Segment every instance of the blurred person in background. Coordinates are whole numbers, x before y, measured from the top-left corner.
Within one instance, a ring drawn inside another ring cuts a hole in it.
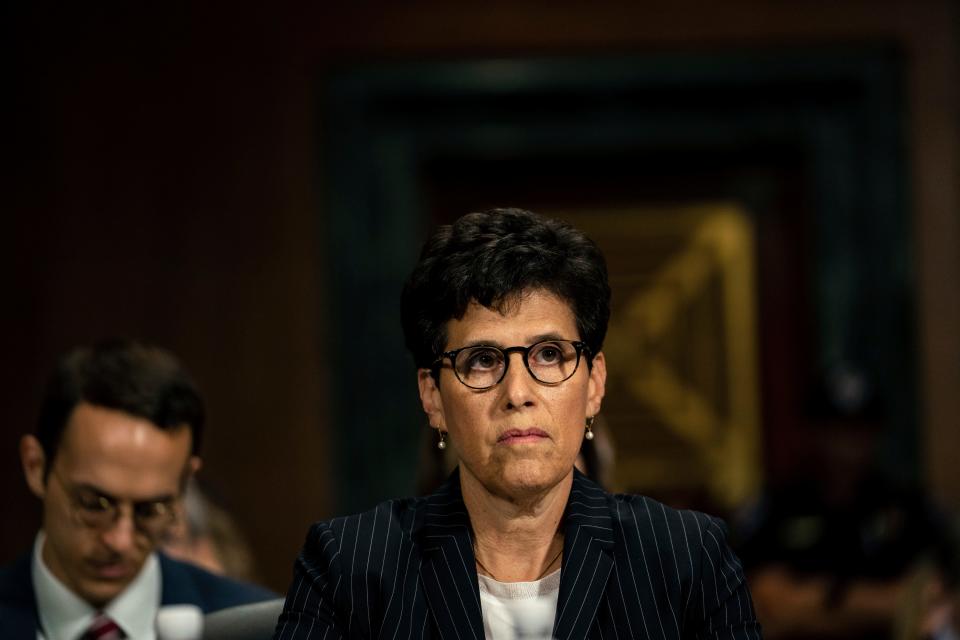
[[[73,350],[62,358],[48,383],[35,432],[22,437],[20,451],[25,480],[30,490],[42,501],[42,525],[32,550],[0,570],[0,628],[4,640],[102,638],[154,639],[156,614],[164,605],[191,604],[205,612],[273,597],[267,590],[218,576],[154,551],[176,519],[177,505],[187,481],[200,467],[199,453],[205,417],[202,399],[181,364],[169,353],[157,347],[129,341],[112,341]]]
[[[453,448],[458,466],[439,489],[425,498],[391,500],[367,512],[315,524],[307,535],[277,628],[277,638],[393,637],[460,638],[760,638],[760,632],[739,561],[728,548],[724,523],[702,513],[675,510],[640,495],[611,495],[574,468],[584,439],[592,439],[594,422],[605,392],[606,360],[601,348],[608,324],[610,295],[605,260],[595,244],[571,225],[514,208],[468,214],[430,236],[402,293],[401,316],[407,345],[415,359],[421,402],[439,449]]]
[[[737,546],[752,584],[757,611],[769,639],[837,638],[862,639],[955,638],[952,607],[957,577],[956,547],[952,527],[921,490],[898,483],[876,469],[876,454],[884,413],[865,376],[852,368],[835,372],[825,384],[817,384],[807,404],[809,445],[793,478],[764,496],[742,521],[743,539]]]
[[[247,541],[239,529],[235,520],[228,511],[213,502],[199,486],[195,478],[191,478],[182,498],[177,504],[177,517],[167,533],[162,546],[163,552],[171,557],[192,563],[211,572],[246,581],[256,580],[253,556]]]

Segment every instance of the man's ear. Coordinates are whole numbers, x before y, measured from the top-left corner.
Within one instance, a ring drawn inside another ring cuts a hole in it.
[[[602,401],[605,394],[606,371],[605,358],[603,352],[599,352],[594,356],[589,375],[587,405],[587,416],[595,416],[600,412]]]
[[[431,427],[445,431],[445,425],[442,401],[437,381],[433,376],[429,369],[418,369],[418,384],[421,402],[423,409],[427,416]]]
[[[29,434],[22,436],[20,442],[20,457],[26,483],[33,494],[44,500],[46,488],[45,475],[47,460],[42,446],[35,436]]]
[[[202,466],[202,460],[199,456],[191,455],[188,459],[181,475],[180,484],[181,497],[186,491],[190,482]]]

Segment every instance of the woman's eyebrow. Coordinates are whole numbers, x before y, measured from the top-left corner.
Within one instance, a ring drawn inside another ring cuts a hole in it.
[[[547,332],[549,333],[538,334],[528,338],[525,345],[507,345],[497,340],[485,339],[481,338],[465,342],[460,348],[467,348],[481,346],[488,346],[500,348],[508,348],[512,346],[528,346],[542,341],[561,340],[565,340],[570,339],[564,337],[558,332]]]
[[[466,348],[482,346],[487,346],[491,347],[504,348],[504,345],[500,342],[496,340],[482,339],[482,338],[465,342],[461,348]]]
[[[529,339],[529,344],[534,344],[538,342],[544,341],[569,340],[570,338],[563,337],[560,333],[556,332],[548,332],[550,333],[541,334],[534,336]]]

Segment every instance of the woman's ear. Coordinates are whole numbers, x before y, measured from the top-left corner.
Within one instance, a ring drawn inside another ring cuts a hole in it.
[[[424,411],[427,415],[431,427],[438,429],[444,430],[445,423],[443,413],[442,401],[437,381],[433,376],[429,369],[418,369],[418,384],[421,402]]]
[[[592,366],[589,373],[587,403],[587,416],[596,416],[600,411],[603,398],[605,394],[606,371],[605,358],[603,352],[599,352],[593,357]]]

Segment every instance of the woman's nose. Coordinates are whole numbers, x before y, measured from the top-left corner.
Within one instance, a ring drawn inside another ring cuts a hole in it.
[[[524,365],[522,354],[514,353],[508,356],[510,360],[504,377],[500,383],[507,409],[512,409],[524,406],[532,406],[534,398],[533,387],[537,383]]]

